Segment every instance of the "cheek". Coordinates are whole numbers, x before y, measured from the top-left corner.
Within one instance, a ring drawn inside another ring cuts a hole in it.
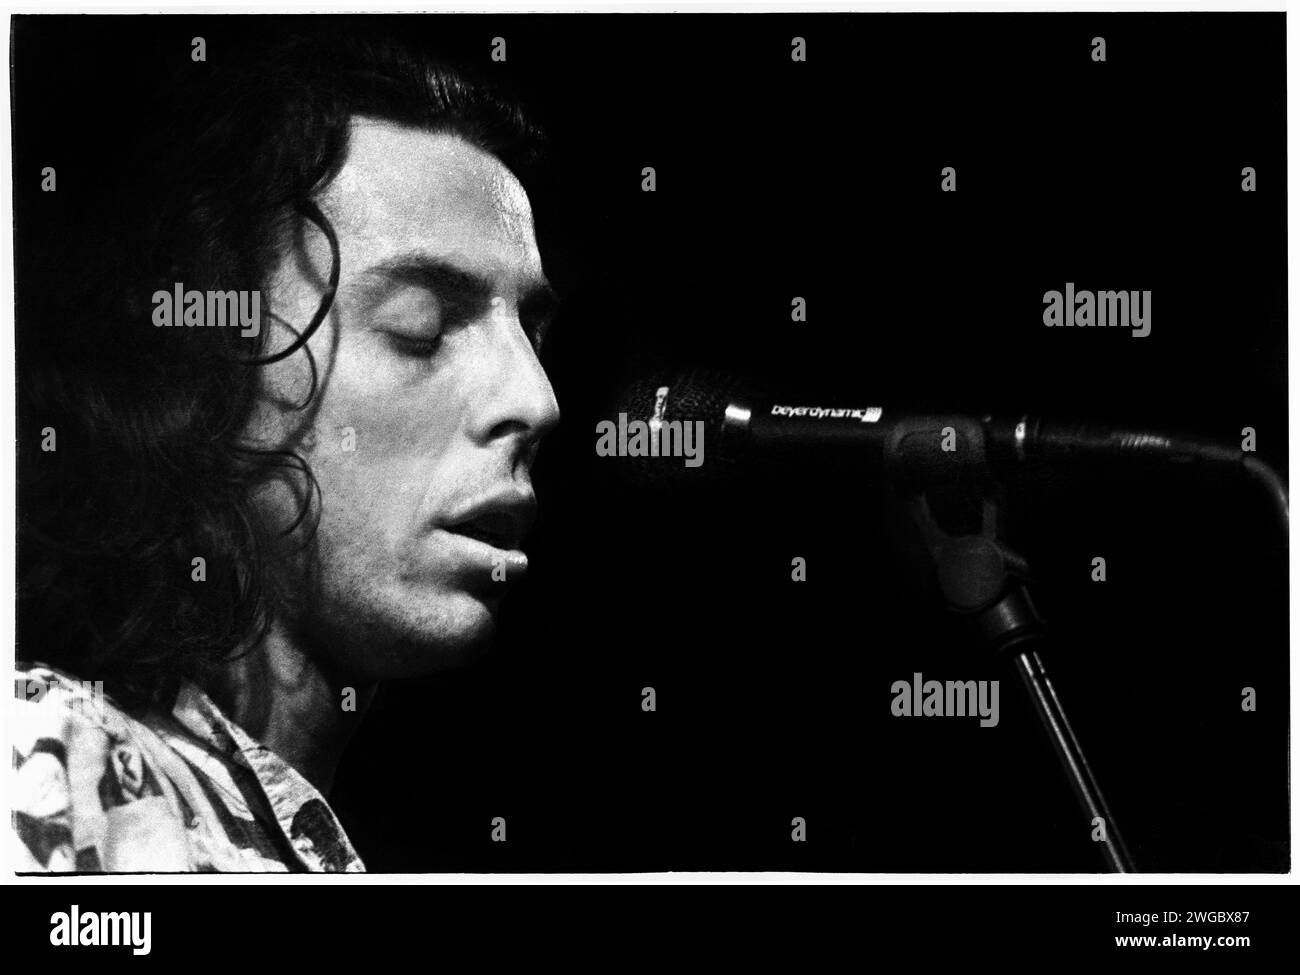
[[[367,548],[382,547],[396,552],[435,512],[445,489],[455,482],[454,446],[457,426],[453,409],[434,395],[425,383],[411,389],[376,380],[364,370],[354,376],[344,369],[332,375],[328,392],[322,398],[313,433],[313,447],[307,456],[320,488],[323,513],[321,528],[335,543]]]
[[[322,394],[314,423],[316,449],[324,455],[337,454],[340,460],[373,471],[376,477],[433,464],[450,449],[459,427],[458,411],[450,399],[439,394],[437,382],[428,379],[413,385],[396,383],[378,370],[349,375],[341,370],[332,377],[330,388]]]
[[[319,394],[315,422],[318,440],[341,443],[350,438],[352,459],[382,469],[431,464],[450,450],[462,425],[464,391],[449,356],[443,354],[428,360],[396,354],[378,333],[358,330],[344,335]]]
[[[318,454],[309,460],[320,491],[320,518],[317,528],[317,546],[329,574],[385,574],[385,566],[400,558],[403,551],[420,533],[424,518],[424,493],[420,481],[408,471],[399,475],[396,460],[386,467],[355,459],[355,454]]]
[[[458,483],[456,448],[462,424],[465,383],[450,358],[426,363],[397,358],[374,333],[344,329],[336,345],[333,323],[327,321],[310,344],[317,364],[317,388],[312,405],[304,412],[293,409],[309,392],[311,375],[305,355],[297,354],[264,370],[262,399],[249,428],[263,446],[293,449],[308,462],[319,487],[322,507],[319,529],[332,547],[397,549],[414,533]],[[263,493],[262,504],[275,512],[278,524],[287,525],[296,518],[299,500],[284,484],[273,484]]]

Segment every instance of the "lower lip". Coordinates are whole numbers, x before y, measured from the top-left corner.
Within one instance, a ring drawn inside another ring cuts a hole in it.
[[[513,581],[526,573],[528,566],[528,557],[523,551],[503,549],[481,540],[444,529],[443,533],[460,557],[459,561],[473,571],[491,574],[500,567],[504,568],[505,579],[501,579],[499,570],[495,581],[504,583]]]

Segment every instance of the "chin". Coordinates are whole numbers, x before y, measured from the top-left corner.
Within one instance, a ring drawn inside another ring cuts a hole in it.
[[[413,598],[400,607],[390,604],[385,612],[374,611],[340,612],[333,622],[315,635],[341,671],[364,683],[424,677],[455,670],[478,661],[490,651],[496,631],[496,615],[500,597],[458,592]]]
[[[460,594],[445,609],[435,624],[426,628],[419,641],[426,649],[413,664],[417,665],[421,674],[435,673],[467,665],[483,657],[492,647],[497,628],[495,620],[500,597],[479,597],[469,594]]]

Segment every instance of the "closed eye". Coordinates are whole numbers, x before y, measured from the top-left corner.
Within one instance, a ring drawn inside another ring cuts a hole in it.
[[[387,339],[394,349],[402,355],[418,358],[428,358],[435,354],[441,344],[442,334],[426,339],[417,339],[391,332],[386,332]]]

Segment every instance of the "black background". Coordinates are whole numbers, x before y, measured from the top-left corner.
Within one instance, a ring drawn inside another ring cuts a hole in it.
[[[535,468],[542,513],[530,550],[533,572],[505,611],[498,652],[479,667],[435,682],[386,687],[348,755],[332,800],[372,871],[620,870],[1091,871],[1102,862],[1015,678],[970,649],[911,572],[878,485],[851,471],[798,466],[755,473],[706,490],[643,491],[620,476],[620,460],[594,455],[595,430],[629,378],[665,365],[710,364],[808,396],[916,408],[1043,413],[1189,430],[1233,443],[1254,426],[1261,457],[1286,470],[1285,32],[1283,15],[750,15],[428,16],[385,19],[515,86],[549,130],[555,150],[548,173],[531,187],[544,257],[565,304],[544,354],[565,418]],[[1037,570],[1037,598],[1057,637],[1048,662],[1140,869],[1166,872],[1287,869],[1287,565],[1265,508],[1237,481],[1176,472],[1056,472],[1010,484],[1011,542]],[[109,213],[115,181],[132,178],[139,132],[167,129],[156,109],[160,76],[189,67],[190,37],[205,36],[209,60],[308,23],[303,17],[17,18],[13,54],[16,253],[18,305],[42,280],[26,242],[69,234]],[[1152,290],[1152,334],[1042,327],[1042,294],[1070,280],[1080,288]],[[920,671],[929,679],[1002,679],[1001,723],[890,717],[891,683]],[[58,193],[39,193],[40,168],[57,166]],[[490,842],[492,817],[507,817],[508,843]],[[808,843],[790,842],[791,817],[807,819]],[[508,62],[490,63],[492,37],[507,38]],[[939,192],[942,167],[956,167],[958,192]],[[808,322],[790,322],[793,296],[808,299]],[[794,35],[807,38],[808,62],[790,61]],[[641,167],[656,167],[657,192],[641,192]],[[1240,711],[1245,685],[1258,689],[1258,712]],[[1258,192],[1241,192],[1242,167],[1257,169]],[[1091,582],[1091,559],[1107,558],[1107,582]],[[793,557],[807,559],[807,582],[790,581]],[[657,712],[641,711],[642,687],[656,688]],[[1106,37],[1107,62],[1090,60],[1096,35]]]

